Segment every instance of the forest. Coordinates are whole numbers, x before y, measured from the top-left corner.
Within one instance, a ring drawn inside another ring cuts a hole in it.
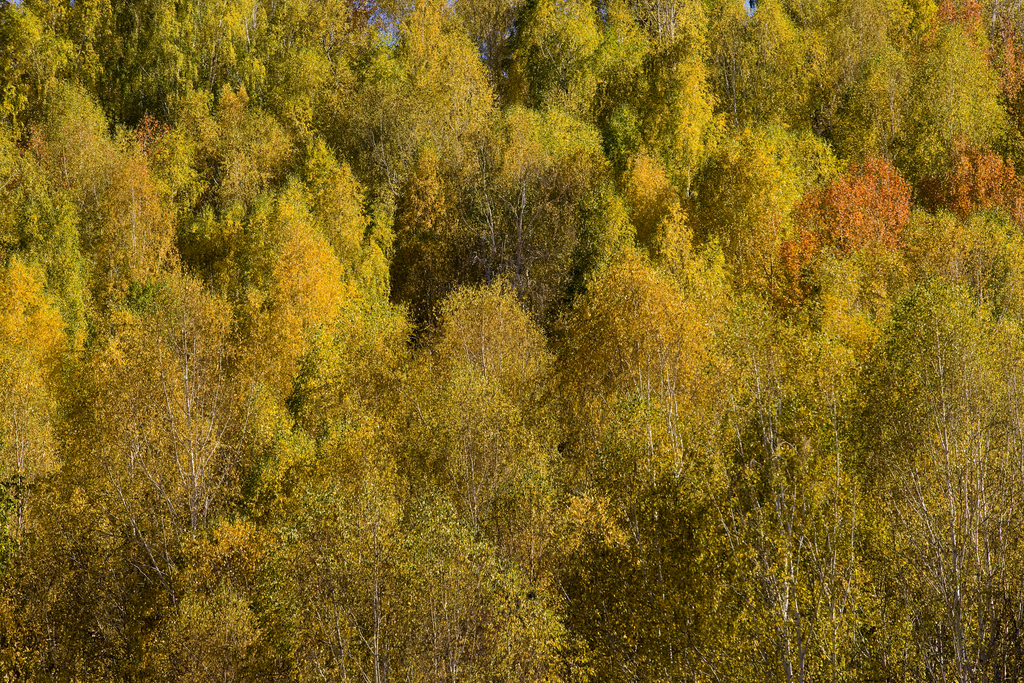
[[[1024,168],[1024,7],[1016,0],[502,0],[0,0],[0,681],[61,682],[235,681],[648,683],[989,682],[1024,680],[1024,185],[1014,169]]]

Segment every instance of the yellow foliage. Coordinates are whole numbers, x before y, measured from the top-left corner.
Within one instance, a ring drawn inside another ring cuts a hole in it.
[[[686,224],[686,215],[682,207],[675,187],[670,183],[664,168],[658,159],[642,152],[631,159],[624,180],[626,197],[630,204],[632,221],[636,229],[638,240],[649,252],[653,258],[678,272],[689,258],[692,238],[691,232]]]
[[[52,422],[54,408],[52,387],[65,345],[62,318],[44,291],[44,277],[39,268],[13,258],[7,268],[0,275],[0,480],[16,477],[32,482],[53,471],[57,464]]]

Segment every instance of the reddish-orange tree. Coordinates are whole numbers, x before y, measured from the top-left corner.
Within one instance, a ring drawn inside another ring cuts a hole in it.
[[[807,193],[794,212],[799,228],[795,237],[780,244],[780,261],[783,266],[786,298],[798,302],[807,294],[803,282],[807,270],[822,249],[828,246],[844,256],[863,249],[896,249],[900,247],[902,232],[910,220],[911,186],[888,159],[869,157],[863,163],[852,165],[849,170],[828,184],[814,189]]]
[[[803,218],[806,227],[816,229],[822,242],[830,245],[847,254],[865,248],[879,248],[892,249],[900,247],[901,234],[910,217],[910,187],[890,161],[880,158],[868,158],[861,164],[853,165],[850,170],[829,184],[807,194],[798,212],[798,219]]]

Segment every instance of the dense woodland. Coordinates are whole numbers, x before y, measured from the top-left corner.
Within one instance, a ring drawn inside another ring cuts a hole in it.
[[[1024,12],[1019,0],[762,0],[754,11],[734,0],[0,0],[0,679],[7,681],[694,681],[1022,681],[1024,673],[1024,189]]]

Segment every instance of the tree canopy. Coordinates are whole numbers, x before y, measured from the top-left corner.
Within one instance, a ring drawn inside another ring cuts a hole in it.
[[[0,0],[0,681],[483,681],[614,682],[1007,681],[1024,679],[1024,181],[1024,8],[1003,0]]]

